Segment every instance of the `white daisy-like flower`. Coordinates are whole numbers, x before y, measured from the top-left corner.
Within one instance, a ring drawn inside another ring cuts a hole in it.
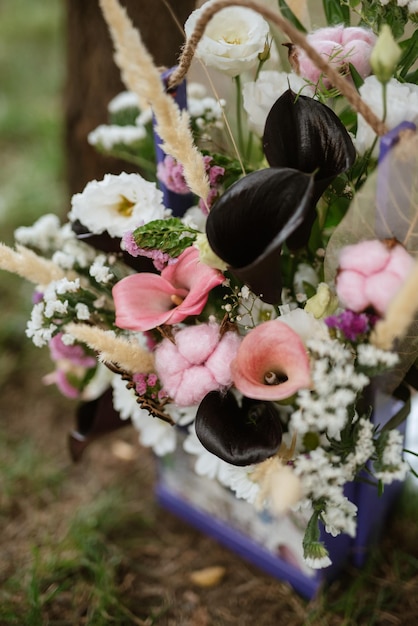
[[[205,476],[212,480],[216,479],[223,461],[208,451],[201,443],[196,434],[194,424],[189,428],[189,432],[183,443],[183,447],[186,452],[197,457],[195,461],[194,468],[197,475],[201,476]]]
[[[219,468],[218,476],[219,480],[224,486],[228,487],[233,491],[238,499],[243,499],[251,504],[255,504],[261,487],[251,479],[251,475],[254,470],[255,465],[251,465],[243,467],[233,465],[223,462]]]
[[[91,233],[99,234],[107,231],[111,237],[122,237],[124,233],[148,222],[166,217],[168,213],[163,204],[163,194],[157,187],[155,183],[147,181],[138,174],[128,174],[124,172],[118,175],[107,174],[102,181],[90,181],[82,192],[74,195],[72,199],[72,207],[68,217],[72,222],[79,220]]]

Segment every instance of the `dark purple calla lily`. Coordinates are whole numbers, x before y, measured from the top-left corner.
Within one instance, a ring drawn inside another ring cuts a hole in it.
[[[356,159],[356,152],[349,134],[337,115],[327,106],[310,97],[295,94],[292,90],[288,89],[275,103],[270,111],[266,121],[263,139],[263,149],[269,165],[273,167],[290,167],[308,174],[314,174],[314,204],[311,211],[302,224],[287,241],[290,248],[297,248],[306,244],[309,238],[312,225],[316,216],[315,205],[327,187],[335,177],[349,169]]]
[[[209,451],[228,463],[238,466],[245,466],[261,462],[277,453],[281,443],[282,435],[282,430],[277,409],[272,402],[254,400],[244,397],[240,406],[232,392],[223,393],[216,391],[212,391],[205,396],[198,409],[195,422],[196,434],[203,446]]]
[[[271,303],[279,303],[281,295],[281,280],[280,261],[281,247],[284,242],[302,223],[313,209],[313,176],[288,168],[270,168],[253,172],[239,180],[230,187],[225,192],[212,208],[207,219],[206,230],[209,243],[216,254],[227,263],[231,271],[265,301]]]

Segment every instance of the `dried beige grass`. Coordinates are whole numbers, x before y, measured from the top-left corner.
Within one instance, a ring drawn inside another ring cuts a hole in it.
[[[389,306],[384,318],[376,324],[374,331],[371,336],[371,343],[377,347],[387,350],[392,348],[395,339],[402,339],[406,334],[413,321],[418,310],[418,301],[417,297],[418,287],[418,260],[401,288]]]
[[[17,244],[15,250],[0,242],[0,268],[16,274],[37,285],[42,287],[47,285],[54,280],[59,280],[67,276],[61,268],[51,261],[39,256],[31,250],[21,245]]]
[[[154,371],[154,359],[152,354],[150,353],[134,340],[116,336],[114,332],[85,324],[70,323],[65,327],[65,331],[77,340],[88,345],[92,349],[98,353],[101,361],[115,364],[128,373],[149,373]]]
[[[117,0],[100,0],[101,9],[108,25],[115,49],[115,60],[121,71],[122,79],[128,89],[137,94],[140,99],[148,102],[152,109],[157,123],[156,130],[162,141],[162,149],[183,165],[185,179],[190,190],[205,201],[209,192],[209,183],[202,154],[195,146],[190,128],[190,119],[187,111],[181,111],[171,96],[165,92],[161,76],[142,40],[140,34],[133,26],[125,10]]]

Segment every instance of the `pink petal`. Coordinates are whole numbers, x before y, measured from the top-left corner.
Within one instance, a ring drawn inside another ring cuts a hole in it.
[[[326,27],[318,29],[311,33],[307,37],[309,43],[316,47],[318,42],[322,42],[326,40],[336,43],[341,43],[343,38],[343,34],[344,28],[341,24],[337,26]]]
[[[218,384],[225,387],[229,387],[232,383],[231,364],[232,361],[235,357],[242,340],[240,336],[234,332],[227,332],[222,338],[215,350],[206,362],[206,366],[212,374]]]
[[[398,244],[390,250],[390,258],[385,270],[393,273],[403,280],[404,280],[411,270],[415,263],[414,259],[407,251],[402,245]]]
[[[355,68],[362,78],[366,78],[371,72],[371,67],[369,62],[371,49],[369,44],[364,41],[353,41],[344,46],[344,62],[352,64]]]
[[[360,42],[364,42],[368,44],[369,49],[375,45],[377,38],[373,31],[369,29],[360,27],[351,27],[343,29],[341,43],[345,46],[350,43],[351,43],[357,46]]]
[[[244,395],[250,398],[266,400],[280,400],[290,397],[300,389],[310,387],[311,383],[309,361],[305,347],[300,338],[290,327],[278,320],[266,322],[251,330],[241,343],[236,357],[231,364],[231,368],[234,384]],[[288,377],[286,381],[275,385],[266,385],[265,376],[271,372]]]
[[[367,276],[381,270],[385,267],[389,260],[390,253],[386,245],[378,240],[367,240],[355,244],[346,246],[340,251],[339,266],[341,270],[353,270]]]
[[[211,374],[204,366],[195,366],[183,372],[182,380],[174,399],[177,405],[182,406],[190,406],[200,403],[201,401],[207,393],[218,388],[218,386]]]
[[[184,251],[178,258],[177,262],[166,267],[162,272],[161,276],[173,285],[180,288],[184,288],[188,290],[202,290],[206,283],[208,286],[206,292],[225,281],[222,273],[204,264],[199,261],[199,252],[193,245]]]
[[[220,340],[219,331],[219,326],[207,324],[188,327],[176,334],[175,339],[178,351],[184,357],[192,364],[197,365],[204,363],[216,348]]]
[[[192,364],[183,356],[179,352],[176,344],[174,344],[170,339],[164,339],[157,347],[155,350],[155,363],[156,371],[164,386],[169,377],[173,376],[187,368]]]
[[[337,278],[336,287],[337,294],[342,304],[353,311],[358,312],[364,311],[371,303],[366,291],[366,278],[358,272],[346,270],[339,273]]]
[[[396,275],[385,270],[385,272],[368,278],[366,282],[366,291],[369,301],[380,315],[384,315],[391,301],[401,286],[403,281]]]
[[[171,299],[173,295],[183,298],[187,292],[183,289],[176,289],[166,280],[161,276],[148,273],[141,273],[125,277],[115,285],[112,292],[115,304],[116,312],[115,324],[121,328],[137,331],[146,331],[165,323],[171,315],[171,311],[174,305]]]

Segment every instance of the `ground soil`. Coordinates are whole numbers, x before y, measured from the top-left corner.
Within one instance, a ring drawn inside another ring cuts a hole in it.
[[[120,521],[109,530],[108,541],[123,555],[117,569],[119,597],[132,614],[122,623],[167,626],[270,626],[315,624],[332,625],[352,624],[403,625],[415,624],[418,613],[418,575],[412,576],[405,584],[394,578],[390,554],[394,543],[405,542],[405,552],[411,553],[414,538],[400,520],[392,520],[380,546],[378,563],[364,582],[368,589],[358,590],[359,596],[370,594],[374,606],[376,597],[391,585],[396,587],[391,609],[373,609],[373,617],[352,621],[338,610],[338,599],[348,586],[355,584],[357,572],[349,567],[327,592],[327,602],[333,603],[335,610],[322,610],[323,596],[309,603],[300,597],[285,583],[271,578],[159,507],[154,498],[155,464],[152,455],[138,444],[136,431],[128,427],[91,445],[80,462],[73,465],[68,454],[66,440],[73,423],[72,413],[74,405],[40,384],[37,374],[14,377],[4,385],[0,398],[0,425],[13,445],[16,441],[31,437],[40,452],[49,458],[51,473],[58,470],[66,474],[58,492],[43,490],[40,499],[28,493],[26,497],[7,501],[9,515],[0,535],[0,586],[20,571],[26,571],[33,557],[33,546],[60,544],[68,531],[68,520],[107,491],[111,493],[115,488],[123,492],[122,507],[119,500]],[[76,614],[74,593],[69,590],[56,596],[44,611],[44,624],[85,624],[89,598],[78,588]],[[191,573],[213,566],[221,566],[225,573],[218,584],[204,588],[192,582]],[[132,453],[124,460],[114,453],[121,441]],[[416,547],[413,556],[418,564]]]

